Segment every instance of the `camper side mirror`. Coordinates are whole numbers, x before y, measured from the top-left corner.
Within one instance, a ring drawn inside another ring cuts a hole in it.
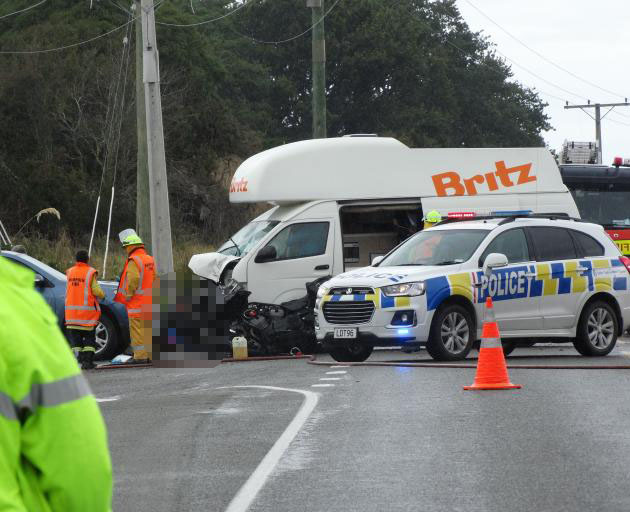
[[[489,277],[494,269],[499,268],[505,267],[509,264],[506,255],[498,253],[491,253],[487,255],[483,264],[483,271],[486,276]]]
[[[373,257],[371,262],[371,266],[375,266],[377,265],[383,260],[384,256],[377,256]]]
[[[276,247],[269,245],[262,248],[257,254],[255,258],[255,263],[262,263],[271,261],[276,260],[277,256]]]

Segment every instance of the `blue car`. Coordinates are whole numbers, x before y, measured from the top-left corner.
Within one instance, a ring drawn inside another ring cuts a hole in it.
[[[105,295],[105,299],[100,301],[101,311],[100,321],[96,328],[96,359],[110,359],[114,356],[121,353],[129,346],[130,340],[128,317],[124,305],[112,301],[117,289],[118,283],[114,282],[98,281]],[[65,311],[66,275],[43,263],[25,254],[9,251],[1,251],[2,256],[35,272],[35,286],[57,316],[61,328],[65,332],[64,321]]]

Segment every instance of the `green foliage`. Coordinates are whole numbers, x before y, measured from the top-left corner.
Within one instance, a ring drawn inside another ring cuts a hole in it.
[[[263,44],[254,40],[279,41],[301,33],[311,25],[311,13],[303,0],[257,0],[221,21],[192,28],[158,25],[166,148],[174,232],[217,244],[255,214],[257,207],[229,205],[227,191],[231,175],[243,159],[267,147],[311,137],[310,77],[311,61],[310,33],[284,44]],[[513,81],[509,67],[493,54],[491,43],[469,29],[452,0],[342,0],[326,19],[328,136],[365,132],[393,136],[415,147],[542,146],[541,131],[549,128],[543,102],[534,92]],[[51,206],[61,211],[61,226],[48,222],[47,236],[54,238],[64,228],[72,239],[84,243],[90,232],[99,188],[102,194],[97,233],[104,234],[115,162],[108,124],[122,114],[112,234],[135,224],[135,160],[136,154],[134,33],[129,32],[130,62],[126,82],[119,80],[124,29],[86,45],[56,52],[27,55],[0,54],[0,214],[11,235],[38,210]],[[126,22],[127,15],[108,0],[76,0],[55,0],[18,16],[0,20],[0,50],[51,48],[91,38]],[[195,0],[193,14],[188,0],[165,1],[157,11],[158,22],[186,24],[216,18],[241,5],[237,2],[225,0]],[[124,110],[113,108],[115,88],[126,89]],[[1,14],[23,8],[23,1],[4,1]],[[326,0],[328,10],[335,0]]]

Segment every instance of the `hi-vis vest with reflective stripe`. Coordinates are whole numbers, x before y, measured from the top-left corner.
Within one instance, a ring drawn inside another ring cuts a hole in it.
[[[105,427],[99,408],[57,323],[57,318],[34,287],[34,273],[0,256],[0,510],[38,512],[111,512],[112,486],[112,472]]]
[[[155,271],[154,260],[151,256],[147,254],[144,248],[141,247],[131,252],[122,273],[119,288],[124,294],[128,293],[128,284],[127,272],[129,264],[133,260],[136,264],[139,270],[139,285],[133,296],[129,300],[125,302],[129,317],[140,317],[142,311],[148,312],[152,303],[152,288]]]
[[[66,271],[67,279],[67,285],[65,303],[65,323],[70,326],[73,325],[85,327],[95,327],[98,323],[100,316],[100,307],[92,292],[91,287],[92,279],[96,277],[97,271],[85,263],[77,262],[76,265]]]

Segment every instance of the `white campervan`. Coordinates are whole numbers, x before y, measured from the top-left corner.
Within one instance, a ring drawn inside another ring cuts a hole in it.
[[[383,255],[422,227],[423,212],[438,210],[444,217],[453,212],[489,214],[499,211],[529,210],[536,213],[555,213],[578,217],[576,205],[562,180],[555,161],[545,148],[494,148],[413,149],[392,138],[347,136],[347,137],[301,141],[274,148],[250,157],[237,169],[230,187],[230,202],[235,203],[271,203],[273,207],[245,226],[212,253],[193,255],[188,266],[198,275],[222,284],[230,277],[251,291],[250,300],[278,304],[305,295],[305,282],[327,275],[336,275],[351,269],[368,266],[375,257]]]

